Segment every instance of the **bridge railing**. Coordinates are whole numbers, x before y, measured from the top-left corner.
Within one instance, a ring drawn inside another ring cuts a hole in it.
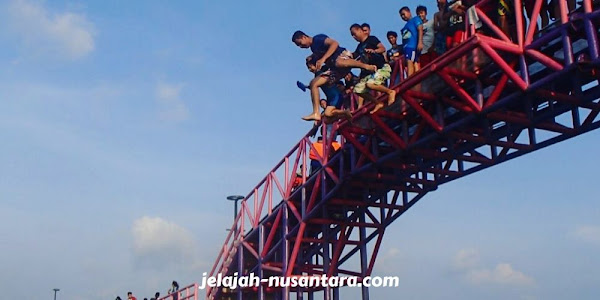
[[[168,295],[162,297],[157,300],[172,300],[176,299],[181,300],[198,300],[198,284],[194,283],[194,284],[189,285],[178,290],[176,293],[172,293]]]

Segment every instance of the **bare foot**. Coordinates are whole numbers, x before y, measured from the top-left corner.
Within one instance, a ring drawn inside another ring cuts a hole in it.
[[[370,114],[373,114],[385,106],[384,105],[383,103],[377,103],[374,107],[372,111],[371,110]]]
[[[320,114],[316,114],[315,113],[302,117],[303,120],[308,121],[320,121],[321,119],[321,118]]]
[[[395,101],[396,96],[396,92],[393,90],[388,94],[389,96],[387,104],[388,106],[392,105]]]

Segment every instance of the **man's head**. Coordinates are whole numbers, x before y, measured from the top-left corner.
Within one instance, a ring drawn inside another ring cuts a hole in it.
[[[132,292],[128,292],[127,295],[128,299],[131,299],[132,295],[133,297]]]
[[[299,31],[294,32],[293,37],[292,35],[292,40],[298,47],[303,48],[308,48],[310,47],[312,43],[312,38],[307,35],[303,32],[298,30]]]
[[[427,12],[427,8],[425,6],[419,5],[416,9],[417,16],[419,16],[422,21],[425,22],[426,20]]]
[[[344,82],[340,80],[340,81],[337,82],[336,85],[339,91],[341,92],[345,91],[345,86]]]
[[[350,81],[352,79],[353,75],[351,72],[349,72],[344,76],[344,80],[346,81]]]
[[[370,25],[368,23],[365,23],[361,24],[361,27],[364,32],[368,35],[366,36],[370,36],[371,30]]]
[[[393,31],[388,31],[387,34],[387,38],[390,44],[393,46],[397,45],[397,33]]]
[[[406,5],[399,10],[400,17],[405,21],[409,21],[412,16],[410,10]]]
[[[316,73],[317,70],[316,65],[316,61],[312,55],[311,55],[306,58],[306,65],[308,69],[311,73]]]
[[[440,8],[440,10],[444,9],[447,4],[447,0],[437,0],[437,6],[439,10]]]
[[[361,42],[362,42],[368,38],[368,34],[362,29],[361,25],[355,23],[350,26],[350,32],[352,36],[356,41]]]

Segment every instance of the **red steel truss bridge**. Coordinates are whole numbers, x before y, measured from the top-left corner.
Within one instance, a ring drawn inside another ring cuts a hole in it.
[[[308,134],[292,149],[241,202],[241,207],[209,276],[256,273],[261,279],[273,276],[356,276],[360,279],[371,275],[386,228],[428,193],[442,184],[579,135],[600,127],[600,66],[598,36],[600,10],[589,0],[570,12],[566,0],[559,0],[560,12],[557,21],[540,30],[536,30],[542,0],[536,0],[532,20],[524,24],[522,0],[514,0],[516,39],[509,38],[494,22],[496,10],[486,11],[490,0],[483,0],[472,8],[483,25],[480,31],[466,21],[467,37],[462,44],[450,50],[407,79],[400,63],[394,69],[390,85],[397,93],[397,100],[392,106],[370,115],[371,104],[354,112],[352,122],[341,121],[323,130],[324,151],[317,159],[324,166],[313,174],[308,174],[309,152],[315,148]],[[305,288],[260,286],[253,288],[207,288],[206,299],[304,299],[339,300],[339,289],[319,287]],[[335,154],[329,145],[336,137],[343,145]],[[369,299],[369,289],[356,287],[363,300]],[[294,185],[295,180],[301,180],[301,186]]]

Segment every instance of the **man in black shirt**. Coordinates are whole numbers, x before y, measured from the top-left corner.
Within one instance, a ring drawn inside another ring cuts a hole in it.
[[[370,90],[373,90],[388,94],[388,99],[387,104],[390,105],[395,101],[396,91],[389,89],[385,86],[385,82],[391,77],[391,66],[385,62],[384,54],[386,50],[380,40],[374,36],[370,36],[363,30],[359,24],[353,24],[350,28],[351,35],[359,43],[353,55],[354,59],[359,59],[363,63],[377,66],[377,70],[374,72],[366,70],[362,70],[359,76],[361,80],[354,88],[354,92],[360,96],[368,100],[374,101],[376,104],[374,108],[371,112],[373,114],[384,106],[383,102],[370,95]],[[362,105],[359,100],[359,109]]]

